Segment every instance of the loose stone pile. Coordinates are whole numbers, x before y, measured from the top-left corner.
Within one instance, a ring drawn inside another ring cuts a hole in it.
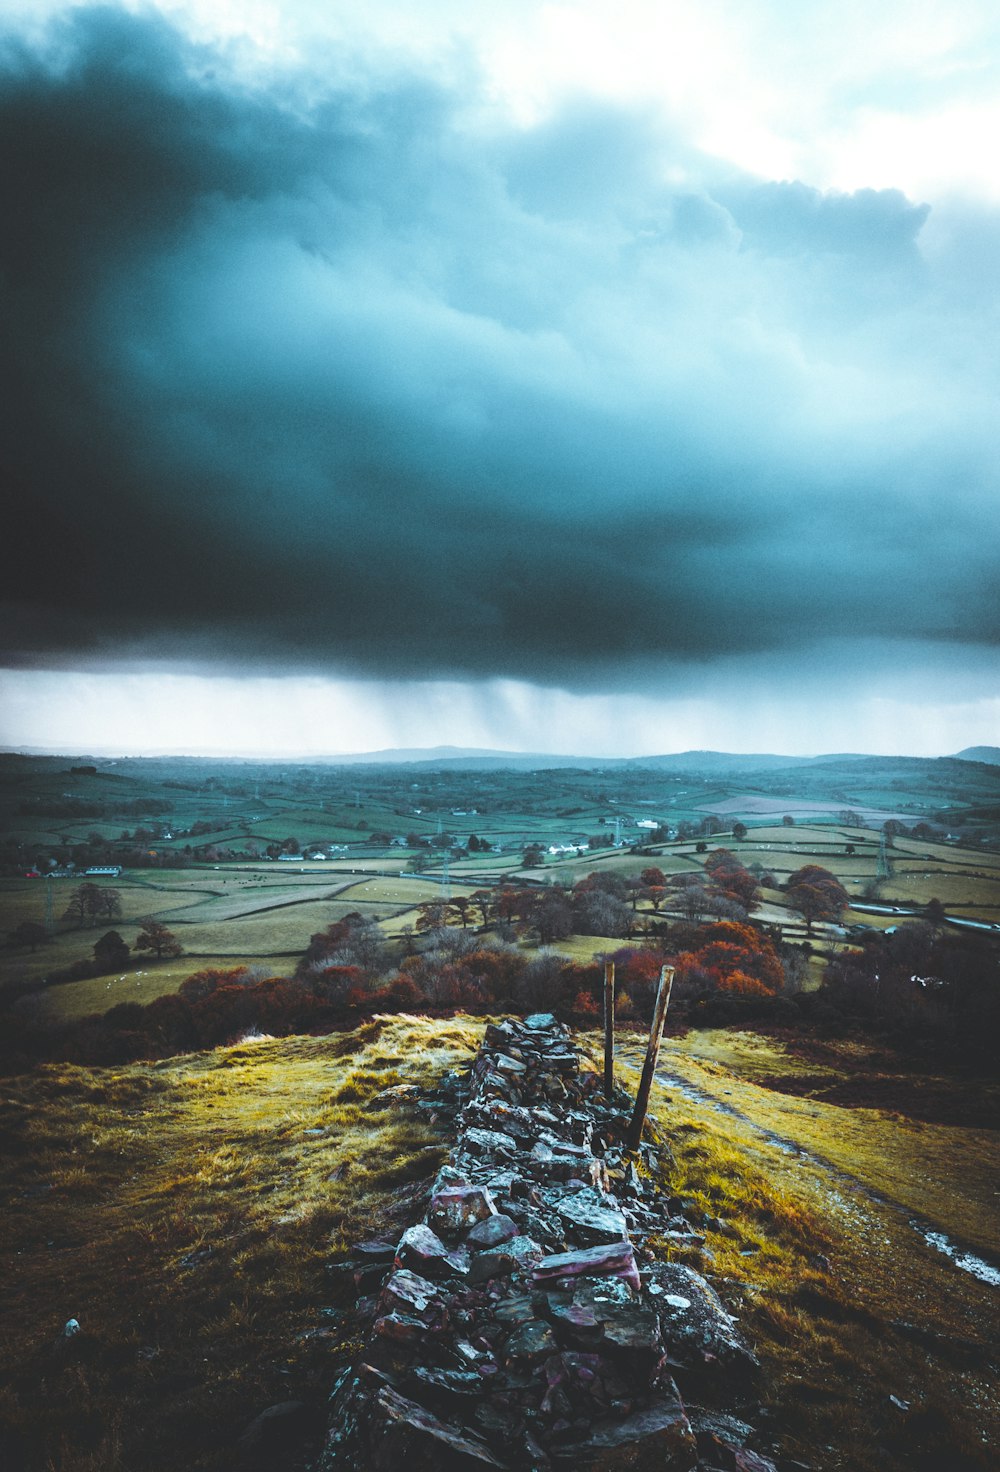
[[[681,1241],[698,1240],[665,1188],[653,1185],[621,1148],[627,1117],[599,1097],[600,1077],[570,1043],[568,1030],[547,1013],[490,1026],[474,1066],[458,1144],[438,1175],[424,1219],[394,1243],[361,1243],[355,1253],[358,1288],[380,1285],[370,1307],[373,1328],[361,1363],[342,1379],[333,1396],[331,1424],[321,1464],[325,1472],[439,1472],[443,1469],[572,1469],[576,1472],[690,1472],[774,1472],[774,1464],[745,1446],[752,1428],[730,1413],[744,1403],[757,1364],[709,1283],[690,1267],[653,1261],[642,1245],[651,1232]],[[647,1165],[657,1163],[658,1146],[642,1146]]]

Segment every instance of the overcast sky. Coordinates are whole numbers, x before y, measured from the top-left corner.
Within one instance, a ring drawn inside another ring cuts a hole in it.
[[[940,753],[1000,740],[998,427],[1000,423],[1000,14],[993,0],[842,0],[633,0],[622,4],[379,0],[70,7],[31,0],[10,12],[0,43],[0,279],[3,477],[12,503],[2,547],[2,743],[66,749],[321,752],[443,743],[628,755],[686,749]]]

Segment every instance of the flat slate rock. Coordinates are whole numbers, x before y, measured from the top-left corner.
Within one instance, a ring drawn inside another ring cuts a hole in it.
[[[466,1271],[467,1264],[462,1257],[451,1252],[436,1234],[425,1224],[421,1223],[406,1229],[398,1244],[395,1261],[398,1267],[407,1268],[429,1278],[441,1278]]]
[[[443,1304],[438,1286],[410,1269],[401,1268],[396,1270],[383,1286],[379,1304],[389,1312],[401,1312],[409,1314],[425,1315],[429,1311]]]
[[[487,1468],[503,1468],[504,1464],[490,1450],[482,1440],[466,1430],[449,1425],[417,1403],[384,1385],[376,1394],[373,1407],[371,1467],[374,1472],[398,1472],[405,1467],[407,1472],[440,1472],[446,1468],[454,1472],[481,1472]]]
[[[495,1215],[497,1210],[492,1196],[488,1189],[481,1185],[454,1184],[442,1187],[433,1194],[427,1213],[427,1221],[432,1230],[449,1234],[458,1234]]]
[[[690,1472],[698,1460],[697,1444],[675,1386],[670,1387],[654,1405],[616,1421],[597,1422],[590,1429],[586,1441],[552,1448],[551,1455],[556,1466],[577,1468],[582,1472]]]
[[[628,1235],[625,1217],[617,1204],[610,1202],[596,1188],[588,1187],[571,1193],[553,1203],[553,1209],[567,1227],[569,1233],[587,1247],[623,1241]]]
[[[472,1154],[493,1155],[502,1153],[513,1154],[517,1151],[516,1142],[512,1136],[504,1132],[476,1128],[472,1128],[465,1131],[461,1138],[461,1146]]]
[[[472,1258],[468,1274],[468,1282],[473,1285],[509,1275],[516,1271],[532,1267],[544,1257],[543,1250],[531,1237],[517,1235],[493,1249],[481,1252]]]
[[[507,1340],[504,1350],[507,1359],[525,1360],[533,1362],[555,1354],[559,1347],[551,1327],[542,1320],[531,1319],[516,1328]]]
[[[465,1245],[476,1251],[496,1247],[520,1235],[520,1229],[509,1215],[497,1213],[473,1226],[465,1238]]]
[[[532,1278],[535,1283],[554,1282],[592,1276],[619,1277],[639,1292],[641,1283],[631,1242],[624,1240],[619,1242],[563,1253],[548,1255],[534,1268]]]
[[[668,1262],[657,1262],[644,1269],[643,1276],[651,1303],[655,1303],[660,1317],[663,1340],[670,1356],[691,1368],[719,1367],[723,1372],[741,1371],[747,1374],[757,1370],[759,1362],[743,1340],[715,1290],[698,1272],[684,1265]]]

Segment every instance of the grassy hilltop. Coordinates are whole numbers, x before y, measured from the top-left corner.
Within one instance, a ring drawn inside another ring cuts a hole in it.
[[[398,1085],[434,1086],[442,1071],[469,1059],[482,1030],[474,1019],[394,1018],[334,1038],[263,1040],[162,1062],[98,1070],[52,1064],[6,1083],[3,1126],[14,1145],[4,1169],[6,1278],[0,1419],[8,1449],[30,1466],[77,1472],[233,1468],[240,1431],[266,1405],[297,1398],[315,1413],[299,1426],[303,1466],[320,1428],[325,1395],[361,1342],[353,1285],[329,1269],[359,1237],[397,1230],[412,1219],[449,1141],[432,1114]],[[768,1422],[786,1453],[849,1472],[937,1467],[986,1469],[1000,1431],[989,1367],[993,1288],[954,1267],[907,1223],[914,1210],[983,1250],[999,1250],[991,1199],[995,1131],[957,1129],[878,1110],[816,1105],[753,1083],[754,1074],[800,1076],[804,1064],[782,1049],[732,1033],[668,1043],[653,1107],[678,1159],[672,1186],[704,1220],[705,1248],[660,1248],[707,1270],[754,1340],[765,1363]],[[830,1056],[824,1074],[858,1081],[857,1059]],[[642,1041],[624,1042],[618,1076],[628,1085]],[[83,1331],[68,1349],[58,1332],[72,1315]]]

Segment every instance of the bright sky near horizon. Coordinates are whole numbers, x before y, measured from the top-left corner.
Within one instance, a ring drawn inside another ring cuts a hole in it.
[[[15,511],[3,563],[0,743],[66,750],[315,753],[443,744],[619,755],[687,749],[940,753],[1000,741],[998,398],[1000,394],[1000,9],[984,0],[843,0],[569,0],[565,3],[377,0],[362,6],[307,0],[86,5],[17,0],[0,23],[0,285],[8,411],[0,439]]]

